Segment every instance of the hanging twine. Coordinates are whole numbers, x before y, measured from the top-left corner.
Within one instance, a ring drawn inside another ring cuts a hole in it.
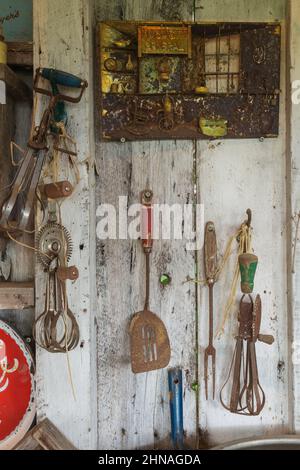
[[[44,171],[44,176],[51,176],[54,181],[58,181],[60,172],[60,163],[62,155],[65,154],[67,155],[69,162],[69,168],[71,168],[73,173],[72,179],[68,173],[68,180],[72,180],[72,181],[76,187],[80,180],[80,174],[78,166],[77,157],[77,144],[75,140],[67,133],[65,125],[62,121],[55,124],[59,131],[59,135],[55,136],[56,142],[54,142],[51,161],[50,159],[48,170]],[[72,145],[74,150],[69,147]]]
[[[245,252],[250,252],[252,243],[252,228],[248,226],[248,225],[245,221],[240,227],[236,233],[228,240],[223,259],[221,264],[217,271],[217,275],[216,279],[219,278],[221,273],[223,272],[232,253],[232,245],[234,241],[238,242],[237,254],[234,269],[233,277],[230,289],[230,293],[225,306],[224,312],[221,323],[216,335],[220,337],[224,332],[225,326],[233,307],[236,296],[237,291],[237,287],[240,275],[239,264],[238,259],[239,255]]]

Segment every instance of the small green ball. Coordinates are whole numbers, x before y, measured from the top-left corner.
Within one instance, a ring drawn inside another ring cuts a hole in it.
[[[198,392],[199,388],[199,386],[198,382],[194,382],[191,387],[193,391]]]
[[[165,286],[169,285],[171,281],[171,277],[167,274],[162,274],[160,277],[160,284],[164,286]]]

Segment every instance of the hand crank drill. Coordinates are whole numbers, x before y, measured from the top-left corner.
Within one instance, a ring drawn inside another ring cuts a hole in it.
[[[87,82],[71,74],[53,69],[45,68],[37,68],[33,88],[35,92],[48,96],[50,99],[47,107],[43,114],[40,125],[36,127],[34,135],[29,140],[27,146],[27,150],[13,181],[9,186],[9,193],[0,209],[0,230],[9,231],[25,231],[28,226],[36,194],[36,190],[39,180],[48,147],[47,146],[47,136],[50,131],[57,132],[56,123],[66,120],[66,114],[64,106],[64,102],[78,103],[81,99],[85,89],[87,86]],[[76,97],[66,95],[58,90],[58,86],[81,89],[79,93]],[[48,80],[51,85],[52,89],[42,88],[39,83],[41,78]],[[25,202],[22,202],[22,197],[24,197]]]

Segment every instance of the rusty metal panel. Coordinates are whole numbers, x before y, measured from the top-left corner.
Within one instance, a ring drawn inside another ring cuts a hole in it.
[[[163,96],[156,95],[148,96],[136,96],[107,94],[103,98],[103,110],[105,114],[102,120],[102,137],[106,140],[125,140],[178,139],[207,139],[207,135],[202,132],[199,119],[203,118],[214,122],[222,120],[227,121],[227,131],[223,138],[241,138],[276,137],[278,133],[278,123],[279,101],[277,96],[275,102],[269,102],[263,95],[251,96],[237,94],[224,97],[220,96],[206,96],[196,97],[185,95],[172,95],[172,108],[170,112],[165,111],[163,103]]]
[[[191,55],[171,54],[147,54],[139,57],[138,45],[140,41],[137,33],[142,29],[138,23],[118,23],[115,28],[112,22],[101,27],[100,61],[101,65],[101,131],[103,140],[197,139],[218,138],[246,138],[277,137],[279,130],[280,48],[280,24],[255,23],[239,24],[235,23],[215,24],[191,23]],[[158,28],[169,27],[167,23]]]
[[[249,30],[241,32],[241,70],[242,70],[240,87],[242,92],[254,94],[260,93],[265,94],[279,94],[280,72],[280,39],[281,29],[279,25],[274,26],[267,26],[261,29]]]

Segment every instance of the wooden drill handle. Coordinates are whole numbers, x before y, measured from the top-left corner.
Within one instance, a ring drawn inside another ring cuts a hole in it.
[[[62,181],[60,182],[47,184],[43,187],[43,191],[46,197],[52,199],[67,197],[71,195],[73,191],[73,187],[69,181]]]
[[[205,230],[204,249],[205,273],[207,280],[214,280],[216,275],[217,267],[217,245],[215,227],[213,222],[207,222]]]
[[[269,345],[272,345],[274,341],[274,337],[271,335],[267,335],[259,334],[257,338],[259,341],[265,343]]]
[[[57,278],[61,281],[71,280],[73,281],[77,280],[79,276],[79,272],[76,266],[71,266],[69,267],[58,267],[57,270]]]

